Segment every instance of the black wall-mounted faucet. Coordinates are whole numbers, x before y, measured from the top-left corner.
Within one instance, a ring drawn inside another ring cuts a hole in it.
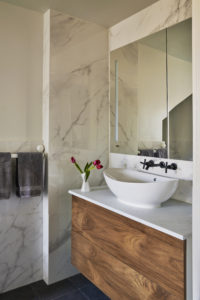
[[[166,163],[162,161],[160,163],[156,164],[155,164],[153,160],[148,161],[145,159],[144,158],[144,162],[140,162],[142,165],[143,163],[143,169],[144,169],[148,170],[151,167],[159,167],[163,169],[165,169],[165,172],[166,174],[168,169],[174,170],[177,170],[177,164],[175,163],[170,164],[169,166],[167,161]]]
[[[169,166],[167,161],[165,164],[165,172],[166,174],[168,169],[175,170],[177,170],[177,164],[175,163],[171,163]]]

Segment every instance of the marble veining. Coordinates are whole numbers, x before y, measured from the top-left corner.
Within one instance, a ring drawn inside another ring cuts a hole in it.
[[[15,189],[13,183],[13,192],[10,199],[0,201],[0,293],[7,291],[42,279],[43,273],[42,263],[43,255],[42,243],[43,237],[43,231],[42,226],[43,222],[42,209],[42,197],[37,197],[29,199],[19,199],[15,194]],[[11,141],[0,142],[0,150],[3,151],[15,152],[24,151],[36,151],[36,146],[42,142],[40,141],[31,142],[29,141],[19,141],[15,142]],[[13,168],[15,171],[15,159],[13,159]],[[15,182],[14,175],[13,177],[13,182]]]
[[[46,39],[47,47],[47,60],[50,50],[49,63],[51,68],[46,67],[45,76],[46,84],[44,90],[44,105],[49,109],[44,131],[45,146],[48,151],[48,192],[45,197],[45,211],[49,212],[45,216],[44,226],[49,238],[45,237],[44,250],[45,254],[44,265],[45,273],[44,277],[47,283],[51,283],[73,275],[78,271],[70,263],[71,242],[70,238],[71,222],[71,198],[68,194],[69,187],[76,188],[81,186],[81,177],[70,161],[70,157],[74,156],[82,165],[87,161],[99,158],[106,168],[108,164],[108,43],[108,33],[106,29],[100,26],[52,10],[46,13],[45,22],[47,35]],[[91,185],[101,185],[103,181],[102,172],[94,171],[90,179]],[[45,91],[49,89],[49,95]]]
[[[145,9],[115,25],[110,28],[110,49],[111,51],[121,47],[135,41],[151,34],[165,28],[169,27],[173,25],[189,18],[192,16],[192,0],[160,0]]]

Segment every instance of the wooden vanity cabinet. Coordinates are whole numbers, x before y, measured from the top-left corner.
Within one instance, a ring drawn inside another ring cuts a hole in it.
[[[77,197],[73,195],[72,204],[72,264],[85,276],[105,293],[109,297],[113,300],[123,299],[140,300],[185,300],[185,281],[186,241],[180,240],[108,210]]]

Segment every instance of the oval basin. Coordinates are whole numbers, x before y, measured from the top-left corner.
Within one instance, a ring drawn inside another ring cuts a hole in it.
[[[160,207],[162,202],[164,202],[173,196],[176,190],[178,185],[178,179],[164,177],[146,173],[141,172],[129,169],[115,168],[110,168],[104,171],[104,176],[107,184],[109,188],[118,199],[120,201],[126,204],[137,207],[146,208],[153,208]]]

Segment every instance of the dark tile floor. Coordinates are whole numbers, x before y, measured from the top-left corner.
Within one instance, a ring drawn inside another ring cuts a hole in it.
[[[88,281],[83,275],[80,274],[54,284],[47,286],[44,281],[39,281],[35,283],[22,287],[0,295],[0,300],[109,300],[109,298],[105,295],[94,285],[89,281]]]

